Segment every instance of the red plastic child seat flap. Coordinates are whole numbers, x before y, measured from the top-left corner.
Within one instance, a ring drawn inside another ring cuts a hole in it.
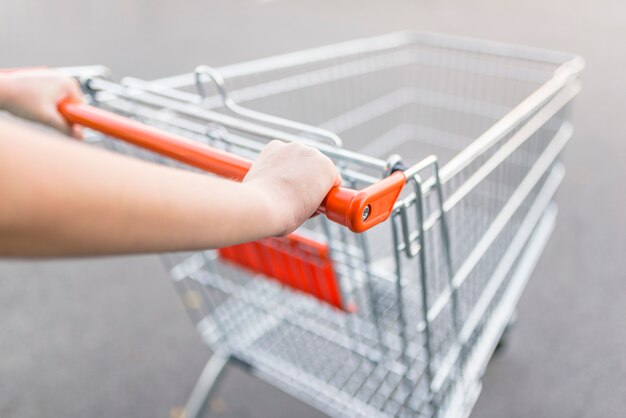
[[[220,258],[224,260],[253,272],[262,274],[269,278],[273,278],[284,285],[311,295],[339,309],[346,310],[343,306],[338,282],[332,265],[328,245],[296,234],[281,238],[270,238],[219,249]]]

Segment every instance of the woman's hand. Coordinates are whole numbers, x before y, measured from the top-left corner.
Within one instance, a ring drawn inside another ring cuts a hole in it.
[[[341,185],[341,176],[330,158],[313,148],[297,143],[284,143],[276,140],[269,143],[263,150],[244,179],[243,184],[248,190],[250,194],[265,202],[264,209],[259,211],[258,221],[267,223],[275,231],[274,235],[284,235],[293,231],[314,214],[332,186]],[[248,195],[241,198],[249,199]]]
[[[36,122],[44,124],[56,129],[61,132],[74,137],[81,138],[81,133],[79,127],[69,124],[58,111],[57,105],[61,100],[68,99],[82,101],[82,96],[78,83],[70,77],[61,74],[53,70],[20,70],[12,72],[4,73],[0,72],[0,108],[20,117]]]

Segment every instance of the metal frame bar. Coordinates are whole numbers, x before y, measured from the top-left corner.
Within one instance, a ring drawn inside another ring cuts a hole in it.
[[[231,361],[231,357],[218,353],[214,353],[208,361],[202,371],[189,397],[184,409],[184,418],[201,418],[205,409],[207,403],[217,389],[226,368]]]

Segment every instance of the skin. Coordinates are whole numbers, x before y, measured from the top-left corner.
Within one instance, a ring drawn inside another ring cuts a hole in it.
[[[242,183],[149,163],[65,139],[6,118],[0,120],[0,256],[47,257],[138,253],[216,248],[266,237],[289,234],[313,214],[331,187],[342,180],[332,161],[315,149],[296,143],[271,142],[262,152]],[[56,103],[68,97],[80,100],[80,90],[74,81],[50,70],[18,73],[0,74],[0,108],[20,117],[50,126],[65,134],[80,138],[80,129],[68,124],[56,110]]]

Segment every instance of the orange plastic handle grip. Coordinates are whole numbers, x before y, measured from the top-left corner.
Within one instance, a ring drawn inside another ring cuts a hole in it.
[[[89,105],[65,100],[58,104],[58,109],[68,122],[81,125],[194,167],[228,178],[241,181],[251,167],[253,162],[247,159],[182,137]],[[389,217],[400,192],[406,181],[404,174],[398,171],[376,183],[358,191],[341,187],[333,187],[326,196],[317,212],[323,214],[333,221],[347,227],[354,232],[362,232],[384,221]]]

